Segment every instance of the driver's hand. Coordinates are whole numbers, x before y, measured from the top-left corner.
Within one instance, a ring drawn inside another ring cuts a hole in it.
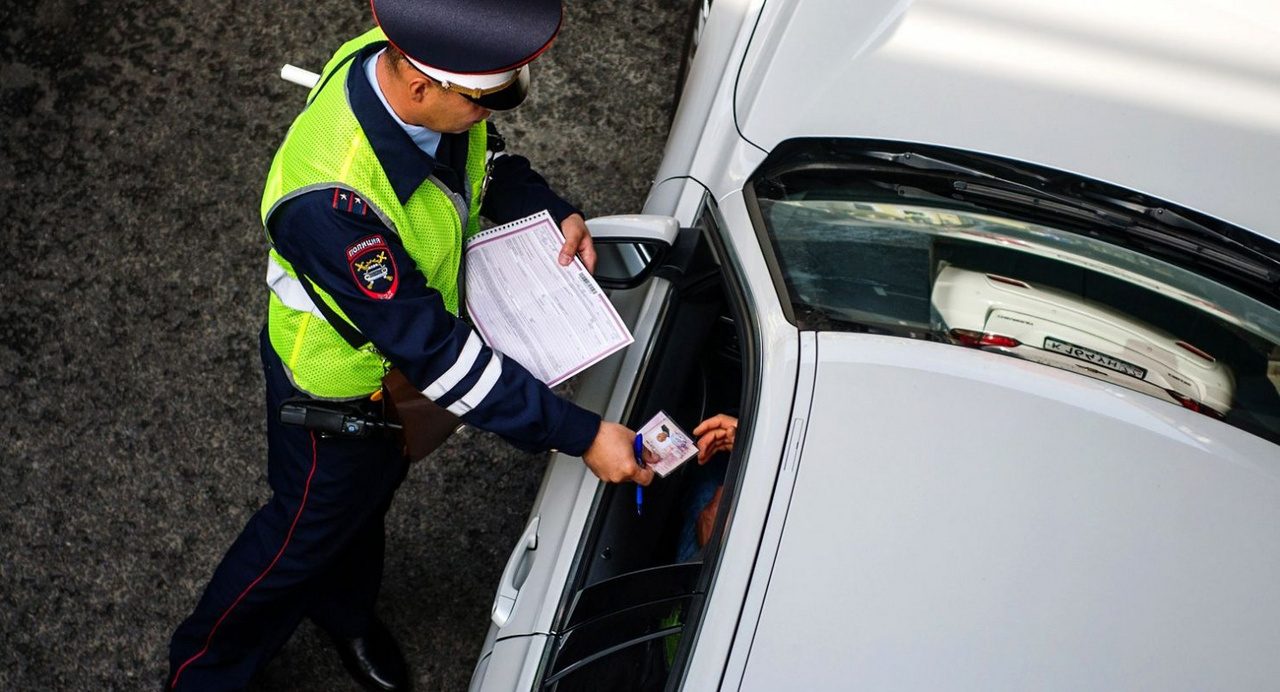
[[[599,431],[591,445],[581,458],[595,476],[603,481],[612,483],[635,482],[643,486],[649,485],[655,473],[650,469],[637,464],[634,453],[635,432],[620,424],[606,421],[601,423]]]
[[[696,545],[701,549],[709,542],[723,492],[723,485],[717,487],[713,495],[704,508],[700,511],[696,521],[695,530]]]
[[[703,465],[717,452],[733,450],[738,422],[736,417],[725,414],[718,414],[700,423],[694,430],[692,434],[698,437],[696,444],[698,448],[698,462]]]

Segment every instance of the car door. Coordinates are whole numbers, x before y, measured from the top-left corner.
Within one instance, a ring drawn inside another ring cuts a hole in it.
[[[600,503],[600,494],[609,490],[590,473],[579,458],[557,453],[551,458],[528,523],[501,576],[491,614],[492,621],[472,683],[472,689],[529,689],[539,668],[539,657],[556,618],[563,613],[562,598],[579,556],[584,529]],[[633,346],[595,366],[575,382],[574,401],[587,408],[601,412],[606,419],[624,421],[636,428],[638,383],[679,377],[679,357],[655,358],[654,353],[664,341],[662,326],[670,326],[672,296],[679,290],[688,290],[691,281],[685,274],[700,245],[705,253],[704,230],[689,228],[673,233],[669,241],[656,231],[654,218],[616,217],[592,220],[591,227],[601,259],[596,273],[603,286],[615,286],[609,297],[636,338]],[[647,499],[653,516],[662,511],[661,494],[654,490]],[[628,285],[628,279],[644,279],[637,285]]]

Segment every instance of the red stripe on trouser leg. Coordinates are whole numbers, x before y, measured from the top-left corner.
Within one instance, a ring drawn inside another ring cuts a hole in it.
[[[208,650],[214,635],[222,623],[251,590],[268,575],[275,566],[288,546],[306,504],[311,484],[317,465],[318,455],[315,434],[311,433],[313,457],[312,464],[307,479],[300,504],[282,546],[265,570],[252,581],[219,618],[211,630],[206,640],[203,648],[180,666],[169,685],[170,688],[176,688],[179,679],[186,667],[204,655]]]

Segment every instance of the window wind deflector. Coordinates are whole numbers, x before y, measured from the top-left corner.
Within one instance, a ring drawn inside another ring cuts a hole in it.
[[[698,578],[702,567],[701,562],[690,562],[656,567],[623,574],[589,586],[578,592],[573,598],[565,628],[572,628],[595,618],[639,604],[655,602],[693,594],[697,591]]]

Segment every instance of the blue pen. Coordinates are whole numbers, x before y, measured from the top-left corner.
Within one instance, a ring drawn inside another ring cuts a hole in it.
[[[635,459],[640,468],[645,468],[645,464],[643,460],[642,452],[643,448],[642,443],[642,435],[638,433],[635,437],[634,446]],[[636,509],[637,515],[642,515],[643,493],[643,486],[638,483],[636,485]]]

